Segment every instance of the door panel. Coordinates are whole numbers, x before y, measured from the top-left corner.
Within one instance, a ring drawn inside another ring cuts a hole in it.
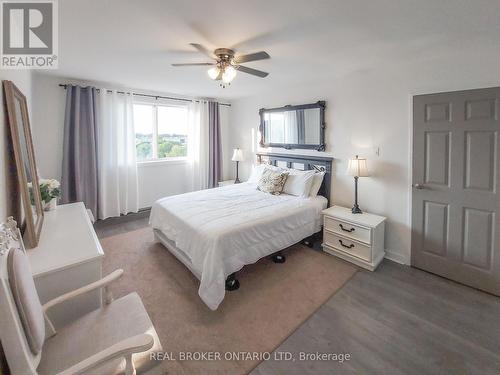
[[[496,120],[497,116],[495,103],[497,99],[493,98],[486,98],[488,99],[470,100],[466,101],[466,121],[475,120]]]
[[[427,184],[432,184],[448,186],[449,182],[449,166],[450,160],[449,156],[450,146],[450,132],[434,131],[425,133],[425,173],[424,182]]]
[[[444,103],[432,103],[426,104],[425,109],[426,118],[425,116],[425,122],[429,123],[430,122],[451,122],[451,116],[450,105],[449,101]]]
[[[448,244],[448,231],[449,215],[448,206],[449,205],[435,202],[424,201],[424,232],[423,245],[424,251],[443,256],[446,255]]]
[[[463,249],[463,261],[468,264],[489,271],[491,268],[491,261],[493,254],[493,245],[492,232],[494,225],[494,212],[479,210],[471,208],[464,208],[464,221],[463,230],[464,234]]]
[[[498,116],[500,96],[500,88],[483,89],[415,96],[413,102],[413,179],[412,200],[412,265],[486,291],[500,295],[500,224],[497,219],[497,214],[500,210],[500,198],[496,192],[500,180],[499,157],[497,147],[500,124]]]
[[[478,189],[493,192],[495,188],[494,184],[494,180],[496,165],[496,142],[497,134],[493,131],[466,131],[465,134],[466,143],[465,148],[465,162],[466,166],[465,175],[465,188],[470,189]]]

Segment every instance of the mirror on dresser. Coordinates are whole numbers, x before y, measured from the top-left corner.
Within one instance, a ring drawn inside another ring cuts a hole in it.
[[[293,106],[289,105],[282,107],[268,109],[264,108],[259,111],[260,117],[260,126],[261,138],[260,145],[263,147],[282,147],[286,149],[312,149],[320,151],[325,151],[325,115],[326,101],[320,101],[316,103],[306,104]]]
[[[16,218],[20,225],[26,247],[32,248],[38,245],[44,217],[35,157],[26,98],[22,92],[10,81],[3,81],[3,85],[10,132],[10,136],[19,187],[22,199],[22,208],[21,212],[17,213]]]

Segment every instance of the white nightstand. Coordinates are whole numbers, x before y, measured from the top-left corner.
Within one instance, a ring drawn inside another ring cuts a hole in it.
[[[225,180],[227,181],[222,181],[218,182],[218,186],[221,187],[234,184],[235,182],[235,180]]]
[[[338,206],[334,206],[327,209],[323,210],[324,219],[323,240],[323,250],[328,253],[339,257],[371,271],[375,270],[385,256],[384,245],[385,217],[366,213],[360,214],[352,214],[350,209]]]

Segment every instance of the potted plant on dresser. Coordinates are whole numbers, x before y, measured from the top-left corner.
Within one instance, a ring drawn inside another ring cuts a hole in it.
[[[57,205],[57,200],[61,195],[60,184],[58,180],[52,179],[40,179],[39,182],[40,192],[43,206],[45,211],[50,211],[56,209]],[[30,193],[31,191],[31,185],[30,187]]]

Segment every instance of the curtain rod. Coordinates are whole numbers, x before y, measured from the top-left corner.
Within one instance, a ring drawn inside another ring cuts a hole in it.
[[[157,95],[146,94],[131,92],[133,96],[138,96],[155,98],[156,100],[161,99],[165,99],[181,101],[188,102],[198,102],[198,100],[196,100],[181,98],[172,97]],[[226,106],[230,107],[232,105],[228,103],[219,103],[219,105]],[[64,88],[65,89],[67,88],[68,84],[59,84],[59,86]],[[126,92],[122,91],[116,91],[117,93],[122,94],[126,94]],[[107,90],[108,92],[112,92],[112,90]]]

